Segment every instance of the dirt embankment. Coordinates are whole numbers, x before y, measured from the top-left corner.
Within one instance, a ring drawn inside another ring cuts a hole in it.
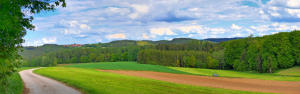
[[[114,70],[98,70],[101,71],[108,72],[126,75],[142,77],[171,82],[183,84],[186,84],[198,86],[205,86],[210,87],[221,88],[237,90],[251,91],[262,92],[276,93],[291,94],[300,94],[300,82],[277,81],[265,80],[254,79],[236,78],[215,77],[202,76],[188,75],[181,74],[163,73],[159,72],[141,71],[134,71]]]

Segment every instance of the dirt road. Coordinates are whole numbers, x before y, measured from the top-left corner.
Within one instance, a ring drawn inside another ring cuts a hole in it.
[[[32,71],[36,69],[28,69],[30,70],[26,70],[19,72],[19,73],[21,77],[22,78],[26,88],[24,93],[33,94],[81,94],[80,92],[72,88],[67,86],[62,83],[56,81],[39,75],[33,73]]]
[[[186,75],[182,74],[162,73],[158,72],[140,71],[133,71],[113,70],[98,70],[101,71],[115,73],[126,75],[142,77],[171,82],[183,84],[186,84],[200,86],[206,86],[210,87],[221,88],[239,90],[249,91],[266,92],[273,93],[292,94],[299,94],[300,92],[300,82],[277,81],[265,80],[252,79],[236,78],[213,77],[204,76]]]

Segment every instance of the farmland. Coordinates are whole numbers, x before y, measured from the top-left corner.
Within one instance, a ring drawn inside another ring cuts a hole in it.
[[[169,67],[172,69],[173,69],[189,73],[196,75],[212,76],[212,74],[217,74],[222,77],[242,78],[258,79],[267,80],[287,81],[300,81],[299,72],[294,71],[296,70],[299,70],[299,67],[289,68],[291,69],[284,70],[274,73],[264,73],[246,72],[241,72],[229,70],[220,70],[208,69],[190,68],[171,67]]]
[[[299,0],[171,0],[0,0],[0,94],[262,94],[267,93],[300,94],[300,5]]]
[[[179,70],[172,69],[164,66],[157,65],[143,64],[139,64],[135,62],[99,62],[97,63],[88,63],[78,64],[68,65],[64,67],[68,67],[85,68],[99,69],[110,70],[128,70],[145,71],[149,71],[164,72],[173,73],[186,74],[190,74],[186,72],[183,72]]]
[[[102,72],[92,69],[73,68],[59,67],[54,67],[50,68],[45,68],[38,70],[34,72],[54,79],[55,79],[63,82],[67,84],[75,87],[86,93],[93,94],[100,94],[98,93],[107,94],[143,94],[184,94],[182,93],[189,94],[202,94],[200,93],[209,94],[214,94],[218,93],[227,94],[258,94],[255,92],[250,92],[233,90],[229,90],[217,88],[200,87],[196,86],[178,84],[166,82],[155,80],[137,77],[127,76]]]
[[[289,72],[285,72],[288,71],[294,71],[300,68],[298,67],[296,67],[285,70],[279,71],[275,73],[263,73],[247,72],[243,72],[228,70],[220,70],[210,69],[192,68],[172,67],[168,67],[156,65],[144,64],[139,64],[135,62],[101,62],[97,63],[93,63],[68,65],[64,67],[88,68],[95,69],[114,70],[127,70],[146,71],[165,72],[169,73],[186,74],[194,75],[207,76],[212,76],[213,74],[217,74],[222,77],[239,78],[261,79],[265,80],[269,80],[288,81],[300,81],[300,77],[294,76],[288,76]],[[300,75],[296,73],[295,73],[293,74]]]

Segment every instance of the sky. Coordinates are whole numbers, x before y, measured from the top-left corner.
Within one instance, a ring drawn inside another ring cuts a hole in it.
[[[170,40],[174,38],[192,38],[196,39],[219,38],[246,37],[250,35],[259,36],[274,34],[280,32],[289,32],[293,30],[300,30],[300,0],[66,0],[67,6],[65,9],[60,7],[53,11],[39,13],[34,15],[34,21],[32,22],[36,27],[34,31],[28,31],[26,36],[24,37],[25,41],[24,46],[39,46],[45,44],[58,44],[62,45],[69,44],[79,44],[104,43],[116,40]]]

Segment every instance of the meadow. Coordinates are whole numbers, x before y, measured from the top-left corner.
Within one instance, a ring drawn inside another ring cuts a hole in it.
[[[189,73],[196,75],[211,76],[213,75],[211,74],[216,74],[220,76],[220,77],[224,77],[241,78],[259,79],[266,80],[270,80],[287,81],[300,81],[300,76],[294,76],[296,75],[300,75],[299,73],[293,71],[299,69],[299,67],[297,67],[285,70],[279,71],[275,73],[264,73],[248,72],[244,72],[229,70],[221,70],[209,69],[191,68],[172,67],[169,68],[173,69]]]
[[[300,81],[300,77],[299,77],[295,75],[300,75],[298,72],[299,72],[299,67],[296,67],[284,70],[279,70],[278,72],[274,73],[264,73],[248,72],[244,72],[229,70],[221,70],[209,69],[193,68],[173,67],[169,67],[157,65],[143,64],[139,64],[135,62],[100,62],[96,63],[88,63],[69,65],[64,66],[67,67],[86,68],[94,69],[117,70],[129,70],[146,71],[165,72],[169,73],[186,74],[193,75],[208,76],[212,76],[213,74],[217,74],[221,77],[241,78],[247,78],[256,79],[269,80],[288,81]]]
[[[276,73],[276,74],[283,75],[295,76],[299,76],[300,78],[300,66],[297,66],[292,68],[286,69],[284,69]]]
[[[128,70],[143,71],[147,71],[164,72],[170,73],[185,74],[191,74],[189,73],[178,70],[172,69],[165,66],[156,65],[146,64],[139,64],[136,62],[99,62],[97,63],[83,63],[79,64],[67,65],[64,67],[68,67],[85,68],[97,69],[110,70]]]
[[[75,68],[65,67],[51,67],[49,68],[44,68],[34,71],[34,72],[60,81],[77,88],[85,93],[90,94],[259,94],[261,93],[254,92],[231,90],[217,88],[201,87],[188,85],[178,84],[149,79],[145,78],[129,76],[122,75],[104,72],[98,71],[94,69]]]

